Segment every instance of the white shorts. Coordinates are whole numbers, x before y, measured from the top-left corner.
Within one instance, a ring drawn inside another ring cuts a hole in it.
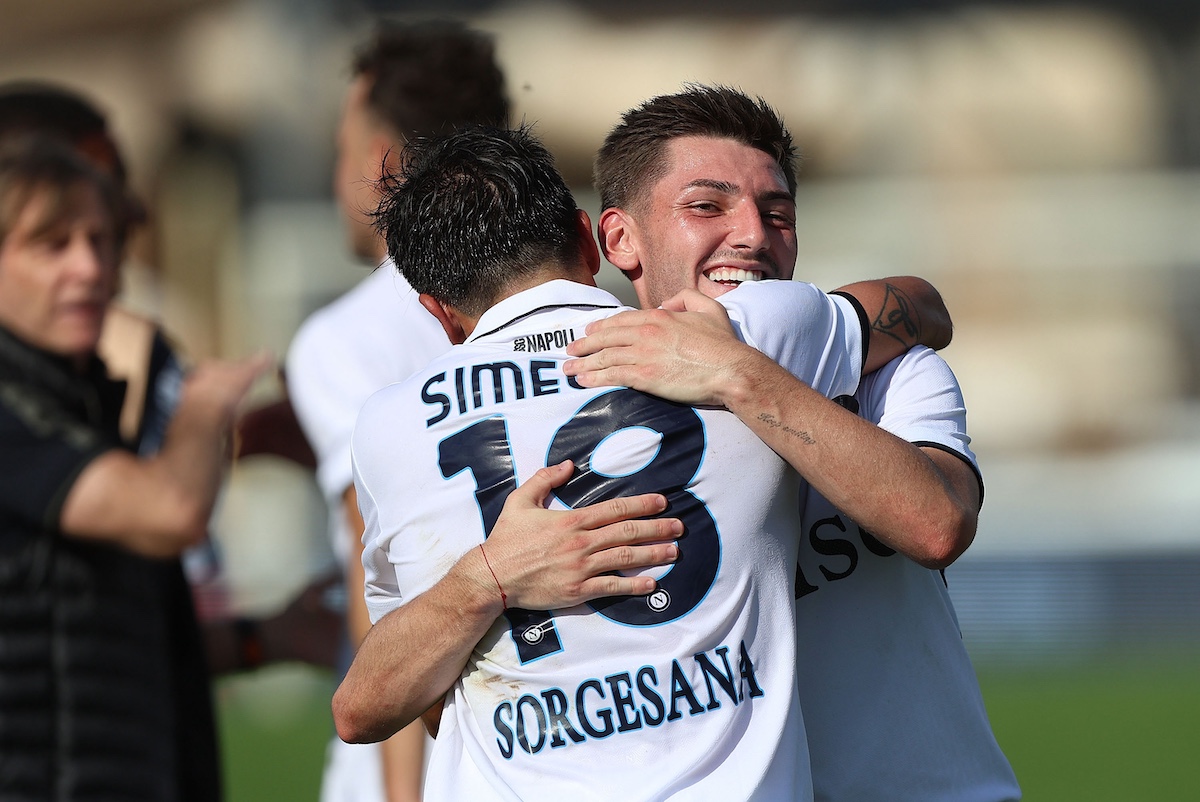
[[[383,783],[379,744],[347,744],[334,734],[327,747],[326,760],[321,785],[320,802],[387,802]],[[427,767],[434,740],[426,734],[425,739],[424,760]]]
[[[320,802],[386,802],[383,784],[379,744],[347,744],[335,735],[327,746],[326,761],[321,783]]]

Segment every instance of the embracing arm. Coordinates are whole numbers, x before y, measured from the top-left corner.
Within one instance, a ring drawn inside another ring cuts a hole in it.
[[[624,313],[588,326],[588,336],[570,345],[568,351],[579,358],[564,363],[564,370],[585,386],[626,385],[682,403],[723,405],[735,414],[823,495],[879,539],[925,566],[940,567],[953,561],[972,542],[978,506],[944,475],[943,469],[921,450],[830,401],[760,352],[734,338],[722,305],[696,292],[685,291],[658,310]]]
[[[949,313],[939,292],[926,280],[910,276],[898,276],[849,284],[837,289],[835,293],[851,296],[859,303],[867,316],[869,341],[864,343],[867,356],[863,371],[864,375],[883,366],[915,345],[924,345],[936,351],[948,345],[952,339],[953,327]]]
[[[656,588],[651,577],[619,575],[614,571],[673,563],[678,553],[674,539],[682,533],[682,524],[675,518],[640,519],[663,512],[666,500],[659,493],[616,499],[578,510],[558,511],[543,508],[552,488],[564,483],[574,469],[569,461],[542,469],[511,494],[484,547],[471,549],[433,587],[382,617],[369,632],[333,700],[334,721],[340,738],[348,742],[373,742],[387,738],[439,702],[459,678],[475,647],[507,606],[539,610],[559,609],[611,595],[645,595]]]
[[[60,529],[69,536],[105,541],[151,557],[172,557],[204,539],[226,460],[226,441],[232,426],[236,408],[256,378],[268,367],[269,357],[264,355],[237,362],[206,362],[196,367],[184,382],[182,397],[168,429],[162,450],[150,458],[140,458],[128,452],[114,449],[97,457],[80,474],[67,495],[60,518]]]
[[[769,365],[761,365],[730,385],[724,404],[810,482],[811,486],[880,540],[927,568],[942,568],[952,563],[973,542],[979,505],[979,487],[975,475],[961,459],[934,448],[921,449],[828,400],[768,359]]]

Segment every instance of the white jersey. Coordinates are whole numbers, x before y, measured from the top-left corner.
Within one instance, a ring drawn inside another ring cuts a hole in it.
[[[386,261],[353,289],[311,315],[297,331],[287,354],[286,375],[289,396],[300,424],[317,457],[317,480],[330,511],[330,536],[333,552],[344,565],[350,537],[342,510],[342,496],[352,483],[350,440],[359,410],[372,394],[388,384],[404,380],[451,346],[439,322],[421,306],[417,295],[390,260]]]
[[[620,495],[663,491],[687,530],[678,563],[659,575],[659,591],[645,597],[614,598],[553,612],[508,611],[477,645],[460,679],[449,694],[427,773],[426,800],[759,800],[766,802],[812,799],[803,728],[795,687],[792,596],[800,479],[732,413],[673,404],[624,388],[577,389],[560,371],[567,343],[582,335],[587,323],[620,311],[619,302],[602,289],[556,280],[504,300],[485,313],[472,337],[405,383],[378,392],[363,409],[354,436],[355,477],[366,525],[364,560],[368,606],[375,621],[434,584],[463,554],[483,542],[509,491],[541,467],[570,457],[578,473],[558,491],[556,504],[577,506]],[[721,297],[745,340],[778,359],[828,396],[854,391],[861,365],[861,326],[852,304],[797,282],[750,284]]]
[[[329,509],[329,537],[332,551],[344,567],[351,538],[342,506],[344,493],[352,484],[350,443],[355,421],[364,402],[381,387],[405,379],[451,346],[439,322],[419,304],[418,296],[389,259],[343,296],[309,316],[296,334],[287,354],[286,373],[289,396],[299,422],[317,457],[317,481]],[[379,745],[348,745],[335,736],[330,741],[320,794],[322,802],[383,802],[385,795]],[[361,589],[349,588],[347,593],[359,593]]]
[[[816,799],[840,802],[996,802],[1021,798],[1017,782],[992,733],[972,665],[966,652],[942,572],[925,568],[879,543],[810,487],[805,511],[797,576],[797,644],[800,699],[807,727]],[[965,428],[965,409],[958,384],[947,364],[931,350],[919,346],[864,379],[857,397],[861,416],[915,445],[937,447],[957,455],[979,473]]]

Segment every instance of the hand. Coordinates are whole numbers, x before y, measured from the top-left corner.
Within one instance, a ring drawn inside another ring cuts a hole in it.
[[[263,352],[238,361],[208,360],[199,364],[189,372],[183,386],[181,405],[186,404],[211,416],[218,421],[231,424],[236,410],[256,380],[268,370],[273,361],[269,353]]]
[[[679,549],[673,540],[683,534],[683,524],[676,518],[641,518],[662,513],[667,504],[664,495],[648,494],[615,499],[568,511],[549,510],[544,507],[552,489],[567,481],[574,469],[570,460],[542,469],[510,494],[485,546],[488,567],[481,566],[480,582],[498,583],[507,597],[507,606],[539,610],[561,609],[606,596],[648,594],[656,588],[656,580],[647,576],[626,576],[612,572],[673,564]]]
[[[666,301],[660,309],[624,312],[590,324],[586,336],[570,344],[566,350],[575,358],[564,363],[563,370],[585,387],[626,386],[680,403],[722,406],[736,374],[750,360],[764,359],[760,353],[736,339],[724,306],[694,290],[686,290]]]

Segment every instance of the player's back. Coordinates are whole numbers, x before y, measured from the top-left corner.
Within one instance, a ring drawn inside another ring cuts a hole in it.
[[[435,798],[603,799],[726,798],[791,799],[808,772],[791,748],[782,763],[771,758],[777,744],[802,740],[792,669],[790,585],[798,480],[782,461],[727,412],[678,406],[628,389],[580,389],[561,373],[566,344],[602,312],[575,309],[537,315],[505,331],[456,348],[406,382],[389,388],[370,402],[362,420],[385,408],[390,427],[373,427],[371,454],[395,456],[391,482],[362,485],[359,492],[392,496],[364,506],[369,532],[384,538],[389,565],[367,573],[396,580],[395,594],[408,599],[438,580],[459,556],[483,541],[510,490],[544,465],[571,458],[578,471],[557,493],[556,505],[577,506],[621,495],[663,491],[686,529],[679,562],[661,576],[659,591],[647,597],[612,599],[561,611],[517,612],[499,620],[480,643],[448,703],[430,763],[430,794]],[[364,472],[374,472],[356,439],[355,457]]]
[[[462,554],[482,542],[512,488],[543,466],[571,458],[578,469],[554,502],[574,506],[622,495],[662,491],[686,527],[677,564],[661,574],[657,593],[547,612],[509,611],[480,642],[448,702],[429,768],[431,798],[512,799],[808,799],[808,767],[795,691],[791,578],[795,562],[799,480],[780,458],[729,413],[677,405],[626,389],[582,389],[561,374],[565,346],[592,320],[617,311],[607,293],[556,281],[506,300],[489,312],[468,344],[457,347],[406,382],[381,392],[364,409],[355,438],[355,458],[368,535],[368,603],[375,618],[436,582]]]

